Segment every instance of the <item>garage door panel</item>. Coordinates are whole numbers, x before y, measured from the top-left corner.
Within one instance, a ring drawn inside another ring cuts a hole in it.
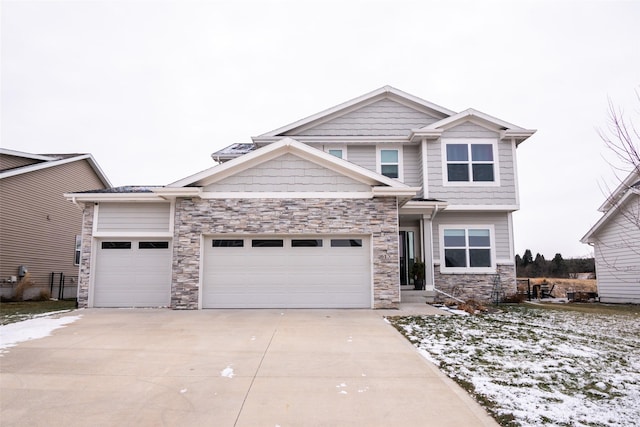
[[[93,303],[94,307],[151,307],[166,306],[170,305],[171,267],[171,253],[169,241],[150,241],[128,240],[130,247],[123,249],[113,249],[122,245],[123,242],[99,242],[96,258],[96,264],[93,288],[94,292]]]
[[[345,245],[345,238],[340,236],[305,237],[291,236],[282,238],[283,247],[255,247],[251,245],[254,239],[269,240],[264,238],[242,237],[243,247],[215,247],[212,238],[205,239],[202,300],[204,308],[230,308],[253,307],[257,308],[286,307],[313,308],[322,307],[352,307],[369,308],[371,304],[371,294],[369,238],[359,237],[353,241],[361,246],[334,247],[331,242],[333,237]]]

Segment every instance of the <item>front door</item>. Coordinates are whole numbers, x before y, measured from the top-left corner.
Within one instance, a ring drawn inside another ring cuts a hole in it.
[[[400,285],[408,285],[413,284],[413,278],[411,273],[415,259],[415,232],[412,231],[403,230],[399,232],[400,260]]]

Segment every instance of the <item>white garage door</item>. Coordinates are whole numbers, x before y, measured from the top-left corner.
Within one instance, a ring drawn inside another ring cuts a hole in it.
[[[217,237],[205,239],[202,304],[204,308],[371,308],[371,271],[369,237],[324,236],[320,237],[261,237],[241,238]]]
[[[97,307],[153,307],[168,306],[170,302],[171,268],[171,246],[169,240],[126,240],[106,240],[97,242],[97,252],[94,285],[94,292],[93,305]]]

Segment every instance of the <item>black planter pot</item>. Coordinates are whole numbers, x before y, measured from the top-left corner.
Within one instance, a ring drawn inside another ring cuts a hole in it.
[[[425,286],[424,285],[424,280],[420,279],[415,279],[414,282],[414,290],[424,290]]]

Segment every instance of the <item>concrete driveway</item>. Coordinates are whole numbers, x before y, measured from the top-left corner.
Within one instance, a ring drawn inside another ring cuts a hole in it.
[[[82,318],[47,337],[22,343],[0,356],[0,425],[59,426],[174,426],[187,425],[212,426],[497,426],[495,422],[461,389],[420,356],[413,346],[383,319],[383,315],[405,313],[364,310],[222,310],[176,311],[165,309],[86,309],[71,313]]]

